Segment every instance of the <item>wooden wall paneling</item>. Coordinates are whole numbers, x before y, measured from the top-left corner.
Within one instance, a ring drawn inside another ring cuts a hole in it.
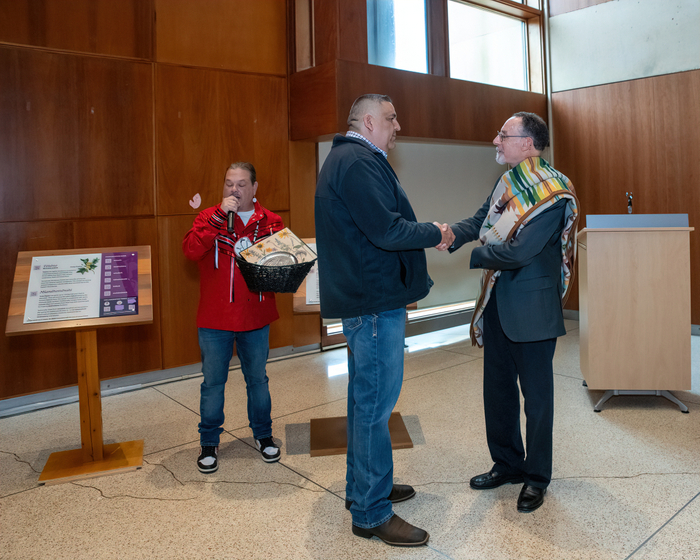
[[[402,128],[398,135],[402,137],[414,137],[433,138],[435,134],[445,134],[448,138],[454,135],[452,128],[460,117],[450,110],[450,102],[445,100],[449,97],[449,78],[420,74],[376,66],[344,65],[339,69],[338,88],[339,126],[341,130],[346,130],[345,121],[354,100],[363,93],[375,92],[390,95],[397,112],[398,120]],[[448,128],[438,131],[437,123],[448,124]],[[440,103],[430,103],[431,99],[440,99]]]
[[[597,92],[598,108],[605,124],[601,131],[600,146],[608,155],[605,160],[607,176],[602,187],[608,187],[601,201],[612,209],[620,209],[623,214],[627,209],[627,199],[625,193],[630,191],[634,192],[634,211],[638,213],[656,213],[666,211],[653,203],[657,189],[656,178],[658,174],[657,152],[658,148],[650,132],[654,130],[654,112],[647,109],[654,106],[654,93],[653,82],[649,80],[636,80],[611,85],[607,90],[601,89]],[[620,165],[626,159],[631,165]]]
[[[428,47],[429,71],[432,75],[441,76],[450,76],[449,49],[448,23],[447,12],[447,4],[446,0],[428,0],[426,3],[426,15],[428,31]]]
[[[339,34],[338,42],[339,50],[339,59],[367,64],[368,60],[367,12],[367,0],[338,0]]]
[[[393,99],[402,129],[398,134],[403,137],[471,142],[491,142],[497,129],[516,111],[531,111],[546,117],[546,99],[544,95],[442,77],[409,72],[378,66],[338,61],[338,125],[342,131],[346,129],[345,123],[351,104],[358,95],[369,92],[378,92],[387,94]]]
[[[156,69],[156,98],[157,162],[158,174],[157,189],[158,211],[160,215],[189,213],[194,216],[200,211],[191,209],[188,202],[198,192],[202,198],[202,207],[206,208],[220,202],[226,169],[233,161],[250,160],[256,167],[259,186],[258,197],[263,205],[273,210],[287,210],[289,205],[288,184],[287,113],[286,80],[275,77],[256,76],[216,70],[185,68],[159,64]]]
[[[288,128],[289,118],[288,109],[287,80],[273,77],[255,77],[254,86],[245,91],[246,97],[236,99],[237,85],[233,82],[227,82],[227,91],[225,97],[230,112],[238,111],[240,125],[227,131],[231,134],[252,138],[252,145],[246,146],[247,152],[235,159],[247,159],[255,165],[259,185],[256,197],[264,206],[278,213],[289,210],[289,167]]]
[[[634,106],[642,113],[640,103],[650,102],[650,97],[639,97],[638,92],[631,93],[632,83],[628,82],[553,94],[553,115],[555,167],[570,178],[574,185],[580,204],[581,219],[580,228],[585,227],[587,214],[614,214],[627,212],[625,192],[633,190],[635,198],[635,211],[642,212],[639,201],[644,198],[649,174],[654,163],[654,157],[648,144],[649,132],[653,125],[649,112],[637,119],[631,118],[631,110],[627,105]],[[578,309],[578,285],[576,284],[567,303],[567,309]]]
[[[700,70],[667,75],[651,79],[654,98],[654,133],[653,140],[659,159],[657,167],[658,175],[654,178],[657,187],[653,191],[652,206],[662,205],[671,213],[689,213],[697,220],[697,225],[691,224],[694,228],[700,226],[700,146]],[[691,233],[691,242],[695,235]]]
[[[653,89],[646,79],[566,92],[555,93],[553,97],[556,167],[572,180],[581,204],[583,214],[623,213],[627,211],[625,192],[632,190],[634,194],[635,212],[644,213],[654,210],[649,206],[645,209],[645,201],[651,193],[651,184],[656,174],[656,144],[650,140],[653,127],[653,112],[644,109],[653,103]],[[568,115],[565,123],[561,124],[562,115]]]
[[[657,176],[652,179],[649,200],[653,206],[664,208],[667,213],[688,213],[689,225],[696,229],[690,235],[691,271],[691,286],[696,286],[691,301],[691,324],[700,325],[700,102],[700,70],[652,78],[654,97],[654,133],[652,137],[657,151]]]
[[[280,348],[293,346],[295,337],[294,330],[295,326],[293,306],[293,294],[289,293],[280,293],[275,294],[277,307],[280,318],[271,324],[270,329],[270,348]],[[290,225],[290,213],[286,211],[284,212],[278,212],[286,227]]]
[[[190,69],[156,64],[156,128],[157,206],[159,215],[178,214],[186,212],[196,215],[200,210],[190,208],[188,202],[197,192],[202,197],[202,209],[220,202],[225,171],[230,159],[229,152],[241,151],[240,138],[232,135],[228,137],[229,145],[224,145],[222,135],[227,123],[220,121],[216,76],[215,72],[198,69]]]
[[[301,238],[315,238],[314,212],[317,160],[317,147],[315,142],[289,142],[289,155],[290,220],[289,226],[296,235]]]
[[[549,13],[550,17],[559,15],[573,11],[586,8],[611,1],[612,0],[543,0],[549,2]]]
[[[145,59],[151,60],[153,45],[153,0],[79,0],[0,0],[0,42],[105,55]]]
[[[52,333],[8,337],[0,336],[0,399],[77,384],[75,338],[73,332],[58,332]],[[0,314],[4,325],[8,312],[18,252],[58,249],[71,249],[73,245],[72,225],[69,221],[53,222],[26,222],[0,223]]]
[[[305,346],[321,343],[321,322],[320,313],[306,313],[302,314],[294,314],[294,320],[293,333],[294,335],[293,344],[295,348],[301,348]]]
[[[204,2],[193,2],[189,0],[155,0],[156,22],[156,57],[158,61],[193,66],[225,69],[285,76],[287,71],[286,2],[279,0],[232,1],[228,0],[208,0]]]
[[[302,238],[315,238],[314,209],[314,202],[317,162],[317,147],[315,142],[289,142],[290,221],[289,226],[296,235]],[[298,348],[312,344],[320,344],[321,338],[321,322],[319,313],[295,313],[292,332],[294,336],[293,345]]]
[[[154,214],[153,183],[152,82],[150,65],[146,63],[51,53],[6,47],[0,49],[0,116],[0,186],[2,192],[1,221]]]
[[[584,162],[590,160],[594,144],[593,139],[595,135],[585,126],[594,124],[589,120],[583,118],[582,114],[588,110],[580,98],[583,92],[569,92],[564,96],[556,95],[552,102],[552,121],[549,125],[553,140],[553,156],[551,163],[573,182],[579,202],[579,211],[581,215],[578,230],[585,228],[586,203],[585,198],[588,189],[585,185],[585,174],[587,169]],[[565,308],[569,310],[579,310],[579,282],[577,265],[575,269],[574,279]]]
[[[97,329],[99,372],[102,379],[124,376],[141,372],[157,370],[162,368],[161,346],[161,328],[159,310],[159,286],[158,245],[156,219],[152,218],[133,218],[118,220],[83,220],[74,222],[74,248],[111,247],[149,245],[151,249],[152,296],[154,303],[154,319],[152,324]]]
[[[320,66],[291,75],[289,79],[290,95],[289,93],[290,140],[309,140],[336,133],[338,120],[337,107],[337,87],[336,78],[337,74],[336,61],[331,61]]]
[[[634,213],[689,213],[690,226],[697,227],[700,222],[700,192],[698,174],[700,159],[698,154],[700,117],[696,100],[700,89],[700,70],[556,93],[552,96],[555,166],[573,181],[581,204],[582,218],[581,227],[585,227],[585,215],[590,214],[612,214],[627,213],[625,192],[632,191]],[[691,235],[691,279],[700,278],[700,247],[694,231]],[[700,294],[697,282],[690,282],[693,290],[691,317],[693,324],[700,324]],[[575,309],[578,303],[576,286],[566,308]],[[687,141],[678,141],[685,133]]]
[[[367,35],[367,13],[366,0],[313,0],[313,21],[315,53],[314,57],[316,67],[338,59],[367,63],[368,58]]]
[[[194,363],[201,361],[196,322],[196,316],[199,299],[199,273],[197,263],[186,258],[182,251],[182,240],[192,226],[195,216],[162,216],[157,219],[158,227],[158,261],[160,273],[160,310],[163,368],[171,368]]]
[[[0,46],[0,221],[7,221],[78,217],[80,169],[78,164],[80,135],[77,72],[79,58]]]
[[[347,131],[346,120],[351,104],[359,95],[371,92],[389,94],[394,101],[402,129],[399,134],[404,137],[463,142],[491,142],[497,130],[509,116],[518,111],[531,111],[547,118],[547,101],[545,95],[436,76],[409,72],[378,66],[339,60],[290,76],[290,123],[292,140],[306,140],[326,138],[335,133]]]
[[[338,0],[312,0],[313,4],[314,62],[316,67],[335,61],[339,56],[339,29]]]
[[[276,348],[293,347],[295,339],[295,328],[296,324],[293,309],[293,294],[289,293],[277,293],[275,295],[277,308],[279,313],[279,319],[274,322],[270,325],[270,331],[269,340],[271,349]]]
[[[321,343],[321,322],[319,313],[294,313],[292,305],[293,294],[276,294],[276,298],[280,319],[271,324],[270,335],[270,348],[279,348],[291,346],[298,348]]]
[[[152,65],[147,63],[84,58],[77,80],[84,88],[79,109],[81,126],[79,163],[80,173],[80,216],[85,218],[94,217],[119,217],[132,215],[153,215],[155,211],[154,191],[153,130],[153,88]]]

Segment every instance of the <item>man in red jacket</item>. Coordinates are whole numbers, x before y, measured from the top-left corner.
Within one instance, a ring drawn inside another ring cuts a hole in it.
[[[260,205],[255,197],[258,186],[254,165],[247,162],[238,162],[231,165],[225,176],[222,202],[201,212],[183,240],[183,251],[186,257],[197,262],[200,273],[200,299],[197,316],[197,322],[204,380],[201,385],[200,411],[201,417],[199,427],[201,450],[196,466],[203,473],[214,473],[218,468],[218,448],[224,422],[224,395],[234,341],[246,384],[248,419],[256,444],[265,462],[274,462],[280,459],[280,450],[272,438],[271,402],[266,371],[266,363],[269,351],[269,325],[279,317],[273,292],[254,293],[249,290],[235,262],[235,255],[262,239],[284,228],[281,218]],[[227,226],[229,213],[233,213],[233,231],[229,232]]]

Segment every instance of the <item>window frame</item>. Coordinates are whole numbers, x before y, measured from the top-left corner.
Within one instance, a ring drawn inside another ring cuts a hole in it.
[[[528,82],[528,91],[541,94],[545,93],[544,48],[544,13],[541,8],[542,0],[524,0],[523,4],[509,0],[427,0],[427,12],[429,73],[441,76],[450,77],[450,62],[447,5],[448,1],[456,1],[460,3],[486,9],[490,11],[522,20],[526,26],[526,58]]]

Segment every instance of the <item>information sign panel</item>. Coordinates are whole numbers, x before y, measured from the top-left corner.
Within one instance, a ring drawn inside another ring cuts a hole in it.
[[[24,323],[36,323],[138,314],[138,252],[134,251],[125,252],[93,253],[65,255],[36,256],[32,258],[24,317]]]

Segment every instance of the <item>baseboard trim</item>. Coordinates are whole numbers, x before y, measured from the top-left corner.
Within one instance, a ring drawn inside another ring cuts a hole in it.
[[[140,389],[147,387],[201,376],[201,362],[179,367],[153,371],[105,380],[101,380],[101,396],[104,397]],[[78,402],[78,385],[27,395],[0,400],[0,418],[12,416],[47,408]],[[271,349],[268,361],[275,361],[320,351],[320,344],[314,344],[298,348],[290,346]],[[240,369],[240,360],[235,356],[230,363],[230,369]]]

